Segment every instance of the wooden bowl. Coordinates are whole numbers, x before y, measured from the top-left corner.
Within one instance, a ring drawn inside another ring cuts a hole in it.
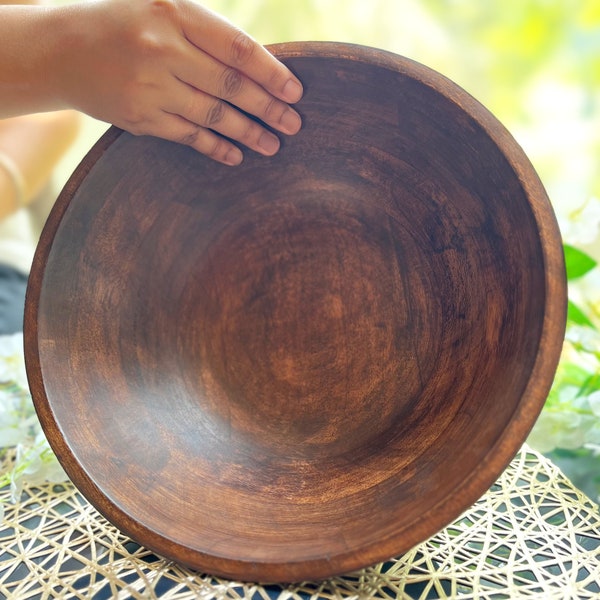
[[[545,400],[556,367],[564,333],[566,290],[560,235],[547,196],[525,154],[491,114],[452,82],[416,63],[382,51],[333,43],[290,43],[271,48],[303,81],[307,92],[298,106],[305,126],[273,159],[249,154],[240,168],[223,167],[182,146],[110,129],[79,166],[61,194],[41,238],[30,279],[26,310],[25,347],[32,394],[45,432],[73,482],[100,512],[129,536],[162,555],[203,571],[242,580],[287,581],[322,578],[367,566],[405,552],[456,518],[494,482],[524,441]]]

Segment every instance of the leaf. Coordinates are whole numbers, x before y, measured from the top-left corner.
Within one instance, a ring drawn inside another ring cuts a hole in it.
[[[596,372],[589,376],[582,385],[578,394],[578,396],[590,395],[590,406],[594,402],[596,402],[598,407],[598,415],[600,418],[600,372]],[[593,406],[591,410],[594,410]],[[592,401],[592,396],[594,397]]]
[[[572,386],[580,388],[585,385],[590,379],[590,372],[586,369],[574,363],[562,361],[559,366],[557,372],[556,384],[560,386]]]
[[[595,325],[593,323],[577,305],[570,300],[568,301],[567,318],[567,323],[586,326],[591,328],[596,329]]]
[[[598,389],[589,395],[588,400],[590,407],[593,413],[598,417],[600,417],[600,390]]]
[[[598,264],[594,259],[584,252],[568,244],[563,245],[567,274],[567,279],[572,280],[581,277],[593,269]]]

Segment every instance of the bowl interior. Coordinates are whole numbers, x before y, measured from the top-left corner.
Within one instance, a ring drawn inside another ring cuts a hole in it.
[[[541,234],[540,214],[552,215],[540,186],[534,204],[514,161],[451,84],[402,59],[367,52],[294,46],[286,60],[306,84],[306,95],[298,106],[305,126],[273,159],[249,155],[237,170],[220,166],[181,146],[111,130],[91,152],[61,196],[40,244],[28,297],[28,365],[36,406],[48,435],[73,481],[109,519],[152,549],[197,568],[244,579],[291,580],[320,577],[361,567],[406,550],[452,520],[487,488],[519,446],[540,409],[557,359],[561,325],[548,332],[549,252],[559,241]],[[543,373],[539,366],[541,352],[547,352]]]

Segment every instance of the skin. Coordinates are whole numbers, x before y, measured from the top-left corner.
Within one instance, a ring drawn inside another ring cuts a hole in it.
[[[80,116],[76,111],[70,110],[58,111],[21,116],[0,120],[0,153],[10,158],[22,175],[25,186],[25,203],[29,204],[39,193],[50,178],[58,162],[73,142],[79,130]],[[16,190],[12,179],[5,169],[0,168],[0,221],[18,209]],[[18,4],[39,4],[34,0],[18,0]],[[0,5],[16,4],[14,1],[0,1]],[[5,105],[3,96],[0,105]]]
[[[74,140],[79,130],[80,115],[74,111],[57,111],[16,117],[0,121],[0,153],[9,156],[22,174],[25,185],[25,203],[29,204],[33,200],[50,178],[58,162]],[[0,221],[18,209],[16,193],[12,180],[4,169],[0,169]]]
[[[152,135],[185,144],[224,164],[237,166],[243,159],[239,144],[267,156],[275,154],[281,145],[278,137],[244,113],[252,115],[278,132],[289,135],[297,133],[301,126],[300,115],[290,106],[302,97],[302,85],[291,72],[251,38],[219,16],[189,0],[92,0],[63,6],[0,6],[0,118],[71,108],[118,126],[136,135]]]

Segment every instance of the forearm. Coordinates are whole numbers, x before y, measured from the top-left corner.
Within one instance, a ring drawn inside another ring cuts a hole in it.
[[[73,108],[139,135],[154,135],[186,144],[224,164],[235,165],[242,161],[242,153],[232,140],[264,155],[273,155],[280,147],[279,139],[263,123],[282,134],[293,135],[301,128],[301,117],[290,105],[300,100],[303,88],[297,78],[261,46],[227,21],[191,0],[101,0],[56,6],[2,6],[0,2],[0,118],[28,113]]]
[[[0,122],[0,155],[7,156],[17,169],[24,185],[24,199],[25,205],[36,196],[49,179],[57,163],[72,143],[78,131],[79,123],[79,115],[73,111],[59,111],[12,118]],[[18,208],[17,190],[10,174],[0,164],[0,220]]]
[[[63,8],[59,7],[18,5],[10,6],[0,5],[0,90],[0,119],[22,114],[50,111],[67,108],[57,93],[54,77],[56,70],[55,64],[65,31],[61,25]]]

